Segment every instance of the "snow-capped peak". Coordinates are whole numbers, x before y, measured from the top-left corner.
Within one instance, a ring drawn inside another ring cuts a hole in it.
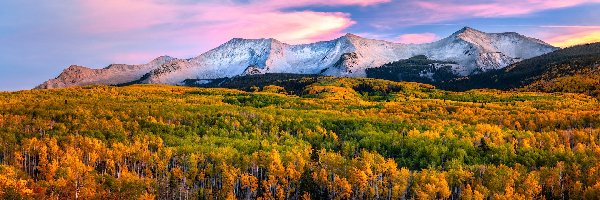
[[[464,27],[452,34],[452,35],[469,34],[486,34],[486,33],[470,27],[466,26]]]
[[[149,63],[147,64],[153,64],[166,63],[171,61],[175,59],[177,59],[166,55],[162,55],[164,56],[160,56],[156,58]]]
[[[360,36],[350,33],[346,33],[345,35],[340,38],[344,38],[347,39],[351,41],[356,40],[362,40],[367,39]]]

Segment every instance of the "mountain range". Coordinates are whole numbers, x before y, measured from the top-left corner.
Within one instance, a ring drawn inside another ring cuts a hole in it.
[[[258,74],[279,73],[304,74],[350,77],[367,77],[367,69],[379,68],[384,65],[418,56],[424,56],[439,63],[439,66],[447,67],[447,72],[458,77],[464,77],[500,69],[522,60],[542,55],[559,49],[540,40],[512,32],[500,33],[486,33],[469,27],[465,27],[449,36],[435,42],[423,44],[404,44],[364,38],[353,34],[347,34],[337,39],[308,44],[292,45],[281,42],[275,39],[247,39],[235,38],[217,47],[194,58],[180,59],[162,55],[146,64],[137,65],[113,64],[101,69],[94,69],[82,66],[73,65],[64,70],[58,77],[47,81],[35,88],[42,89],[60,88],[95,84],[110,85],[120,85],[134,83],[143,83],[184,85],[192,80],[201,83],[207,83],[215,79]],[[426,73],[422,76],[433,76]]]

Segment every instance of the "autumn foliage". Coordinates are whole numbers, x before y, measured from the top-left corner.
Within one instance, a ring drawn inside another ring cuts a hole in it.
[[[0,93],[0,199],[543,199],[580,199],[597,198],[600,192],[600,104],[597,99],[582,94],[507,92],[492,90],[476,90],[465,92],[445,92],[424,84],[381,81],[370,79],[330,78],[310,85],[294,95],[287,94],[284,87],[270,85],[251,93],[237,90],[145,85],[118,87],[98,86],[53,90],[40,90]]]

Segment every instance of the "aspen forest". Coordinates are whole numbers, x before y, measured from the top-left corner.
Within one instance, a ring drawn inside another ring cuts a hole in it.
[[[206,88],[157,85],[103,86],[90,86],[61,89],[0,92],[0,199],[466,199],[600,199],[600,104],[597,97],[584,94],[564,93],[517,92],[483,89],[455,92],[441,90],[427,84],[370,79],[321,77],[317,78],[298,78],[298,84],[262,85],[244,89]]]

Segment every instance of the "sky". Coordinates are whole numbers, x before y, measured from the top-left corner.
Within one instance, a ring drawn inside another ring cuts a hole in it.
[[[466,26],[486,32],[516,32],[545,41],[556,46],[565,47],[583,43],[600,41],[600,0],[376,0],[54,0],[50,1],[30,0],[1,0],[0,5],[0,91],[10,91],[30,89],[43,82],[59,75],[62,70],[73,64],[96,68],[102,68],[114,63],[141,64],[163,55],[181,58],[194,57],[233,38],[274,38],[290,44],[296,44],[335,39],[347,33],[353,33],[368,38],[385,40],[402,43],[427,43],[443,38]]]

